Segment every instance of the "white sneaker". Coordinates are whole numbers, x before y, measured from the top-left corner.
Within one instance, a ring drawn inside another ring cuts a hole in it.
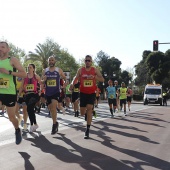
[[[119,113],[119,110],[116,110],[116,113]]]
[[[33,126],[33,130],[36,131],[36,130],[39,126],[37,124]]]
[[[32,126],[34,125],[30,126],[30,131],[31,133],[34,132],[34,126]]]

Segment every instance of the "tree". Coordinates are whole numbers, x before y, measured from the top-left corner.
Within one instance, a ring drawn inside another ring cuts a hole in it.
[[[36,47],[35,52],[31,52],[30,50],[26,60],[28,60],[37,61],[37,60],[41,62],[43,69],[47,67],[48,65],[48,59],[51,55],[60,53],[60,46],[52,40],[50,39],[46,39],[45,43],[41,44],[40,42]]]
[[[151,81],[149,74],[148,75],[148,70],[147,65],[145,61],[146,61],[147,57],[151,52],[152,51],[149,51],[145,50],[144,52],[143,50],[142,59],[136,66],[135,64],[135,72],[136,76],[135,81],[135,85],[140,86],[144,86]]]
[[[121,61],[120,62],[117,58],[108,56],[107,54],[102,51],[101,50],[98,54],[97,52],[97,55],[95,59],[95,61],[102,70],[102,73],[106,80],[107,82],[110,79],[117,79],[119,80],[120,79],[121,67],[120,69]],[[108,76],[105,76],[106,75]]]
[[[120,81],[121,79],[121,70],[120,66],[121,64],[121,60],[120,62],[117,58],[113,57],[110,57],[109,55],[102,51],[100,51],[97,55],[94,61],[95,61],[96,65],[100,68],[101,72],[105,79],[105,83],[104,84],[100,82],[98,85],[98,86],[102,91],[103,93],[104,89],[108,86],[108,83],[107,83],[109,79],[116,80]]]
[[[126,85],[127,87],[129,85],[129,81],[132,81],[132,78],[129,72],[125,70],[122,72],[121,73],[121,79]]]
[[[146,62],[149,74],[155,83],[159,83],[162,84],[163,80],[169,75],[167,74],[170,69],[169,68],[170,57],[168,55],[168,51],[166,56],[163,52],[158,51],[160,52],[153,52],[149,54],[146,60]]]
[[[79,63],[78,65],[74,57],[67,52],[69,51],[67,51],[63,49],[63,50],[60,51],[59,55],[56,56],[57,60],[56,66],[57,66],[63,69],[63,71],[70,71],[71,79],[75,76],[77,71],[79,67]]]
[[[50,39],[46,39],[45,43],[41,44],[39,43],[36,47],[35,52],[29,52],[28,57],[26,60],[29,60],[35,62],[39,61],[38,70],[40,70],[39,67],[41,67],[41,73],[43,69],[49,66],[48,65],[48,58],[53,55],[55,56],[57,63],[56,61],[56,66],[60,67],[64,71],[70,71],[71,73],[71,78],[75,75],[77,70],[79,66],[76,62],[74,57],[68,53],[68,51],[64,49],[61,49],[59,45],[52,40]]]
[[[25,51],[17,47],[11,43],[9,43],[10,50],[9,55],[10,56],[14,56],[19,59],[22,64],[26,55],[25,52]]]

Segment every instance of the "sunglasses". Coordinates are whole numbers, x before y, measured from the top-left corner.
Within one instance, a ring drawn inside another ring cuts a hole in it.
[[[85,60],[85,62],[91,62],[91,60]]]

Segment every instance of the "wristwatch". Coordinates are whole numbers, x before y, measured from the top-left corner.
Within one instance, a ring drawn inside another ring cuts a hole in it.
[[[9,71],[9,75],[11,75],[12,71],[10,69]]]

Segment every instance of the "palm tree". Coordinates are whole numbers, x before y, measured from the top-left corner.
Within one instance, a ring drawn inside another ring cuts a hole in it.
[[[35,52],[31,52],[30,50],[28,56],[26,60],[28,60],[37,61],[37,60],[41,62],[43,69],[47,67],[48,65],[48,58],[52,55],[58,53],[60,53],[60,46],[56,43],[53,42],[53,40],[49,39],[48,38],[44,44],[40,44],[40,42],[36,47]]]
[[[57,63],[56,61],[56,66],[59,67],[65,71],[70,71],[71,73],[71,77],[73,77],[76,73],[79,66],[76,62],[75,58],[70,54],[69,53],[66,49],[60,49],[60,46],[52,40],[48,38],[44,44],[40,44],[40,42],[36,47],[35,52],[31,52],[31,50],[25,60],[26,61],[36,62],[37,68],[37,72],[38,70],[40,75],[43,68],[44,69],[48,67],[48,58],[53,55],[55,56]],[[41,63],[42,67],[40,68],[39,66]]]

